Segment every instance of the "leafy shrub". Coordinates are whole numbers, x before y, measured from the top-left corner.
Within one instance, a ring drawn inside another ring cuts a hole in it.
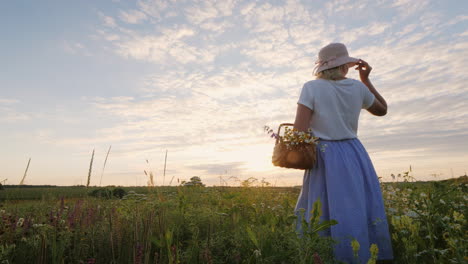
[[[185,186],[189,186],[204,187],[205,185],[204,183],[203,185],[201,178],[197,176],[193,176],[195,177],[191,177],[189,182],[183,182],[184,187]]]
[[[112,192],[113,196],[117,198],[121,199],[128,193],[122,188],[116,188],[112,190]]]
[[[97,188],[99,189],[92,190],[89,194],[89,196],[100,198],[104,198],[108,199],[112,198],[112,190],[108,188]]]
[[[120,199],[124,197],[127,193],[123,188],[113,188],[115,189],[107,188],[97,188],[99,189],[92,190],[89,194],[89,196],[101,198],[110,199],[114,197]]]

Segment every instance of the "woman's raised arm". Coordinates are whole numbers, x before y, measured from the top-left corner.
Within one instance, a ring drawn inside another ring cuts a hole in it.
[[[378,116],[382,116],[386,115],[387,111],[387,104],[385,100],[375,88],[371,82],[369,78],[370,73],[372,69],[372,67],[366,62],[362,60],[359,60],[355,69],[360,71],[359,72],[360,78],[362,83],[364,83],[372,94],[374,94],[375,98],[374,102],[367,110],[374,115]]]

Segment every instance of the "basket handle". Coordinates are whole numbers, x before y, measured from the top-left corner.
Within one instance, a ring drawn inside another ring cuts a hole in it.
[[[279,140],[280,131],[281,127],[286,126],[294,126],[294,124],[292,123],[283,123],[279,125],[277,134],[278,136],[276,139],[276,143],[274,144],[278,144]]]

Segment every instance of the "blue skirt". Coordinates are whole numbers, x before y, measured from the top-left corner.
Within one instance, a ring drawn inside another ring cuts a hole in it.
[[[377,259],[393,259],[393,254],[390,235],[380,186],[374,167],[365,149],[358,138],[351,139],[335,141],[321,140],[317,145],[317,163],[314,168],[305,171],[302,189],[296,205],[296,214],[300,217],[299,208],[305,209],[305,216],[308,222],[314,202],[319,198],[322,204],[322,220],[335,220],[339,223],[319,234],[323,236],[330,236],[338,242],[334,247],[334,254],[337,260],[352,263],[356,262],[351,245],[351,240],[355,239],[360,243],[359,257],[361,263],[366,263],[370,257],[370,244],[377,244],[379,250]],[[298,228],[300,231],[300,221],[298,221]]]

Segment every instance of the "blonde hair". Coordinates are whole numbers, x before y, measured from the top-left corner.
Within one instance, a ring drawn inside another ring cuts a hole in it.
[[[317,79],[336,80],[344,78],[343,71],[345,71],[348,69],[348,65],[347,64],[343,64],[343,65],[325,70],[322,71],[315,74],[315,75],[317,78]]]

